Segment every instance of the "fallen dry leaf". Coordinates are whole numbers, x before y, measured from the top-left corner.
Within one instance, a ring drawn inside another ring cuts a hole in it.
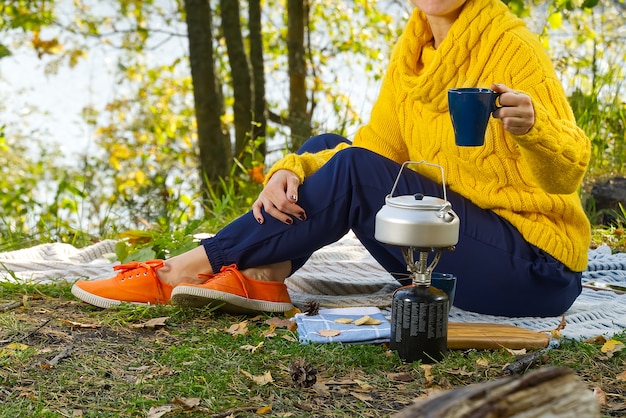
[[[356,392],[351,392],[350,394],[359,400],[363,402],[369,402],[373,401],[373,399],[370,395],[362,393]]]
[[[593,388],[593,393],[600,406],[606,406],[607,404],[607,397],[606,393],[599,387],[597,386]]]
[[[489,361],[485,358],[478,358],[480,359],[476,360],[476,365],[480,368],[488,368],[489,366]]]
[[[566,326],[566,324],[565,315],[562,315],[561,320],[557,327],[551,330],[542,330],[537,332],[550,332],[552,338],[557,339],[563,338],[562,337],[561,329],[562,331]]]
[[[14,342],[7,345],[4,348],[0,349],[0,358],[5,356],[9,356],[17,354],[17,353],[25,350],[30,347],[29,346],[21,343],[18,343]]]
[[[368,383],[364,381],[358,379],[354,379],[354,380],[358,385],[361,390],[366,391],[370,391],[374,389],[374,387]]]
[[[249,345],[244,345],[239,348],[250,351],[252,353],[253,353],[260,348],[264,346],[264,342],[261,342],[255,346]]]
[[[257,409],[255,412],[256,414],[260,415],[264,415],[271,412],[272,410],[272,405],[270,404]]]
[[[276,331],[276,325],[272,324],[271,323],[269,329],[262,331],[262,336],[266,338],[270,338],[276,336],[275,329]]]
[[[410,382],[414,380],[414,377],[408,373],[404,372],[399,372],[401,373],[388,373],[387,375],[388,379],[392,381],[403,382]]]
[[[147,418],[159,418],[166,414],[170,412],[174,409],[173,406],[169,405],[162,405],[164,406],[152,407],[151,407],[147,414]]]
[[[521,356],[526,354],[527,352],[525,348],[520,349],[516,350],[513,349],[505,348],[508,353],[514,356]]]
[[[355,321],[353,320],[355,319],[347,318],[338,318],[334,320],[335,323],[344,324],[349,324]]]
[[[233,324],[227,329],[224,331],[234,336],[241,335],[247,335],[249,331],[248,326],[248,322],[247,320],[239,323]]]
[[[599,335],[594,337],[583,340],[583,342],[591,344],[603,344],[607,341],[605,336]]]
[[[616,375],[617,380],[626,381],[626,370]]]
[[[265,372],[263,375],[253,375],[246,371],[242,370],[241,369],[241,373],[248,377],[258,385],[262,386],[267,384],[270,383],[274,382],[274,380],[272,376],[270,371]]]
[[[602,352],[608,355],[611,355],[624,349],[625,345],[620,341],[613,339],[611,339],[604,343],[601,349]]]
[[[284,314],[286,318],[293,318],[297,313],[301,313],[301,311],[299,308],[295,307],[285,312]]]
[[[318,331],[318,334],[324,337],[332,337],[340,335],[342,333],[338,330],[326,329],[327,330],[322,330]]]
[[[295,332],[297,329],[297,323],[295,321],[291,321],[290,325],[288,327],[288,331]]]
[[[433,378],[431,370],[432,369],[432,365],[426,364],[421,364],[419,367],[423,369],[424,373],[425,386],[428,386],[433,382]]]
[[[452,369],[446,370],[446,373],[453,375],[466,376],[472,376],[474,373],[466,370],[468,369],[464,366],[459,369]]]
[[[286,319],[275,317],[273,317],[269,319],[264,322],[268,325],[273,326],[276,328],[289,328],[290,325],[293,321]]]
[[[72,327],[74,328],[89,329],[94,329],[99,328],[102,326],[98,324],[87,324],[68,320],[62,319],[59,320],[62,322],[68,324]]]
[[[141,324],[133,324],[132,327],[135,328],[158,328],[166,326],[166,321],[171,317],[160,317],[158,318],[154,318],[147,321]]]
[[[193,409],[199,406],[201,401],[200,398],[173,398],[173,403],[180,405],[183,409],[188,410]]]

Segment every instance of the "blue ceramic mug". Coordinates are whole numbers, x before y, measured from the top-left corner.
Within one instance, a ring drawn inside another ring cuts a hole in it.
[[[457,88],[448,90],[448,106],[454,130],[456,146],[483,146],[484,140],[487,125],[492,112],[499,108],[496,102],[500,94],[488,88]]]
[[[455,275],[446,273],[432,272],[431,275],[431,286],[444,292],[448,296],[449,302],[449,308],[451,308],[453,304],[455,296],[456,286],[457,279]]]

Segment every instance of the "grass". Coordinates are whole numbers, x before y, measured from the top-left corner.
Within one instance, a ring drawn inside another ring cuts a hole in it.
[[[426,367],[418,363],[405,364],[384,345],[302,345],[297,342],[297,334],[280,321],[281,317],[261,316],[253,318],[226,315],[209,309],[195,310],[171,306],[140,307],[124,305],[117,309],[101,310],[79,302],[69,292],[70,284],[38,285],[14,282],[2,286],[0,307],[16,301],[23,304],[0,313],[0,417],[30,416],[45,417],[121,417],[158,416],[160,410],[168,417],[221,416],[253,417],[262,414],[275,417],[387,417],[409,404],[411,400],[435,390],[443,390],[501,378],[504,367],[517,358],[506,349],[451,351],[441,363]],[[547,353],[540,365],[557,365],[572,368],[590,388],[599,387],[609,398],[603,410],[604,416],[619,416],[626,401],[624,380],[617,375],[624,371],[626,356],[621,350],[610,356],[602,352],[600,343],[571,341]],[[318,382],[313,387],[301,387],[294,383],[290,366],[298,359],[313,370]],[[151,327],[141,326],[156,318],[162,318],[163,326]],[[275,329],[270,325],[270,321],[279,321]],[[614,338],[626,341],[622,333]]]

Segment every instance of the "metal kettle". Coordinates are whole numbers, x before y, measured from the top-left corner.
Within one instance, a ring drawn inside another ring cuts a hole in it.
[[[403,163],[390,193],[385,198],[385,205],[376,213],[375,226],[375,239],[381,242],[402,247],[424,248],[439,247],[450,247],[457,244],[459,235],[459,218],[453,210],[447,199],[444,174],[441,166],[423,161],[416,162],[408,161]],[[412,195],[393,196],[403,169],[410,164],[423,164],[441,168],[444,199],[432,196],[426,196],[420,193]]]

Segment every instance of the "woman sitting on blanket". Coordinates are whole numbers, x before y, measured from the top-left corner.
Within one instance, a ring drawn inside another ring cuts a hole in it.
[[[117,276],[103,281],[78,281],[72,289],[75,296],[96,306],[107,307],[122,302],[179,304],[193,306],[220,304],[226,311],[244,313],[288,311],[292,306],[284,280],[301,267],[315,250],[337,241],[351,229],[374,258],[402,284],[407,284],[406,264],[399,247],[382,244],[374,238],[375,213],[382,207],[403,162],[424,160],[444,167],[450,203],[462,222],[456,251],[444,254],[436,270],[458,276],[455,306],[480,313],[509,316],[556,316],[567,310],[581,292],[581,273],[586,267],[590,227],[577,193],[590,157],[590,141],[578,127],[550,60],[537,39],[500,0],[411,0],[416,8],[395,48],[369,122],[358,130],[352,142],[331,133],[311,138],[297,153],[285,157],[270,168],[264,188],[250,210],[190,252],[168,259],[116,266]],[[489,87],[500,94],[501,108],[494,112],[482,147],[457,147],[447,107],[447,89],[459,87]],[[441,173],[421,165],[404,171],[396,190],[397,195],[420,193],[439,197]]]

